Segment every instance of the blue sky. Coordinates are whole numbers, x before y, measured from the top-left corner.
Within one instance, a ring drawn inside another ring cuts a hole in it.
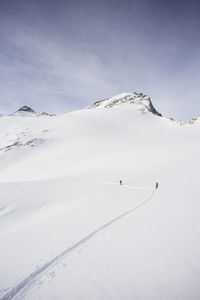
[[[108,97],[123,92],[142,92],[150,96],[155,107],[166,116],[186,119],[200,115],[199,95],[200,73],[200,38],[199,34],[200,22],[200,5],[198,1],[128,0],[105,0],[97,1],[85,0],[75,1],[59,0],[55,1],[49,0],[0,0],[0,112],[11,112],[23,105],[30,105],[36,110],[60,113],[77,109],[84,107],[99,99]]]

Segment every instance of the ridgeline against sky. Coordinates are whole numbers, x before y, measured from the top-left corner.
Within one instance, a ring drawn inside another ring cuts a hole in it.
[[[200,22],[200,3],[196,1],[117,0],[103,0],[99,1],[85,0],[70,1],[66,0],[20,0],[16,1],[8,0],[0,0],[0,112],[10,112],[23,105],[30,105],[40,111],[48,111],[57,113],[82,108],[92,103],[96,100],[124,92],[141,92],[150,96],[155,105],[164,115],[176,118],[190,118],[200,115],[199,103],[200,61],[200,38],[199,34]]]

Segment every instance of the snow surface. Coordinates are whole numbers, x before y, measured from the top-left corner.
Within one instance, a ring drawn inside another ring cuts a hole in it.
[[[142,300],[195,300],[200,298],[200,204],[199,177],[200,123],[196,122],[183,127],[171,120],[148,113],[142,115],[137,105],[122,105],[107,109],[96,109],[82,110],[53,117],[32,118],[8,116],[0,118],[0,255],[0,299],[34,299],[111,300],[131,299]],[[154,190],[156,181],[160,182],[158,190]],[[119,186],[119,180],[123,180],[123,185]]]
[[[95,102],[94,104],[88,107],[88,109],[95,108],[109,108],[120,105],[127,105],[134,104],[135,107],[143,113],[148,113],[150,112],[159,116],[162,116],[154,107],[150,99],[147,95],[143,95],[143,93],[138,93],[134,92],[136,93],[122,93],[113,97]]]

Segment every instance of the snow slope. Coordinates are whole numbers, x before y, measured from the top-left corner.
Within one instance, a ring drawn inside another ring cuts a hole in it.
[[[98,300],[117,299],[188,300],[199,299],[200,293],[199,283],[200,271],[200,194],[198,186],[200,163],[199,159],[200,141],[199,137],[200,123],[181,125],[147,111],[144,115],[136,103],[128,104],[123,105],[112,105],[110,109],[86,109],[53,117],[44,116],[40,117],[5,116],[0,118],[0,255],[0,299],[75,299],[93,299]],[[154,191],[155,181],[159,181],[159,189]],[[123,180],[123,185],[119,186],[119,180]]]

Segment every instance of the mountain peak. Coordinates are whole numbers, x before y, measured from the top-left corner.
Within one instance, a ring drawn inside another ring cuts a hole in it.
[[[23,106],[13,113],[9,115],[12,116],[19,116],[24,117],[28,116],[26,117],[37,116],[35,117],[44,116],[55,116],[55,114],[49,114],[45,112],[42,112],[42,113],[34,111],[32,108],[26,105]]]
[[[18,112],[25,112],[36,113],[31,107],[24,105],[26,106],[23,106],[16,111]]]
[[[115,106],[122,105],[135,104],[139,107],[137,108],[143,112],[143,113],[150,112],[156,115],[161,116],[163,115],[157,111],[153,105],[150,98],[142,93],[126,93],[124,92],[120,94],[113,97],[97,101],[92,105],[88,107],[88,109],[95,108],[111,108]]]

